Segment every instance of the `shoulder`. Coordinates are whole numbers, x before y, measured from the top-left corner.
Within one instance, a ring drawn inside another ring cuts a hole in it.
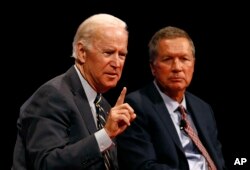
[[[204,110],[209,109],[207,110],[212,110],[212,109],[209,103],[208,103],[201,98],[189,92],[185,92],[186,101],[188,105],[194,108],[196,108]]]
[[[153,83],[150,83],[145,86],[129,93],[128,94],[126,97],[127,98],[138,98],[143,96],[146,97],[144,96],[149,96],[151,92],[154,88],[154,87]]]
[[[201,98],[194,94],[190,92],[186,91],[185,94],[186,99],[190,101],[191,100],[193,102],[201,103],[205,104],[209,104],[206,102]]]
[[[63,100],[70,97],[68,96],[71,92],[71,89],[69,84],[66,79],[67,75],[68,75],[67,72],[66,72],[51,79],[46,82],[38,87],[25,103],[23,104],[23,108],[24,107],[31,102],[37,101],[35,102],[39,103],[42,102],[42,103],[46,102],[47,103],[52,100],[53,101],[58,101]]]
[[[153,81],[145,86],[139,89],[132,92],[131,92],[127,95],[125,100],[129,103],[143,103],[144,105],[150,103],[154,103],[158,102],[163,99],[161,98],[159,93],[153,83]]]
[[[73,66],[66,71],[66,72],[55,77],[49,80],[43,84],[37,89],[35,93],[39,92],[56,94],[57,93],[61,94],[62,92],[62,96],[65,92],[66,94],[69,89],[70,91],[70,87],[72,87],[72,79],[76,79],[77,78],[77,74]]]

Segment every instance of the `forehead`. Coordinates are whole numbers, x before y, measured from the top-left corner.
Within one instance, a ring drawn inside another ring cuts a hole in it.
[[[183,50],[190,49],[191,47],[190,43],[189,42],[186,38],[184,38],[180,37],[182,38],[166,39],[161,39],[158,44],[158,47],[161,48],[162,48],[162,47],[166,49],[177,50]]]
[[[192,47],[189,41],[185,38],[184,38],[180,37],[182,38],[165,39],[161,39],[159,42],[157,47],[159,55],[160,54],[176,54],[178,53],[188,55],[193,55],[192,51]]]
[[[96,31],[92,34],[94,34],[93,37],[95,37],[97,39],[102,39],[104,40],[108,38],[111,39],[118,39],[123,38],[127,39],[128,37],[128,33],[124,28],[120,27],[113,27],[109,26],[111,27],[105,27],[96,29]]]

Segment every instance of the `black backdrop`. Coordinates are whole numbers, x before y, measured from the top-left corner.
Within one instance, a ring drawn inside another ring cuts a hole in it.
[[[184,29],[191,35],[196,47],[196,66],[193,80],[188,90],[210,103],[214,110],[219,131],[219,137],[223,146],[223,151],[228,169],[249,169],[249,162],[242,166],[233,164],[236,158],[247,158],[250,162],[249,151],[249,122],[248,118],[249,90],[248,76],[249,44],[249,12],[245,9],[246,5],[241,3],[220,5],[215,3],[190,4],[181,2],[173,3],[156,1],[150,2],[127,2],[97,1],[93,0],[92,2],[51,4],[47,3],[36,3],[22,4],[14,2],[2,7],[7,9],[2,14],[2,58],[2,86],[3,105],[1,111],[3,117],[1,141],[6,142],[2,147],[6,153],[4,157],[6,169],[10,169],[14,145],[16,137],[16,122],[21,104],[43,83],[53,77],[66,71],[73,63],[73,59],[70,57],[73,37],[79,24],[90,15],[97,13],[111,13],[127,22],[130,35],[128,47],[129,51],[122,77],[117,87],[105,94],[113,105],[123,86],[127,86],[129,92],[141,87],[152,80],[151,74],[148,63],[147,43],[154,32],[163,27],[169,25],[176,26]]]

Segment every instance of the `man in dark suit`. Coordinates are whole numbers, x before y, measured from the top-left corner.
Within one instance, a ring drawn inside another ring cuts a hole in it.
[[[191,81],[193,75],[195,62],[195,48],[193,42],[189,36],[184,30],[174,27],[166,27],[156,32],[149,44],[150,65],[152,73],[154,77],[154,81],[145,87],[127,95],[125,101],[129,103],[133,108],[137,115],[136,119],[126,131],[117,137],[118,153],[118,161],[121,169],[128,170],[201,170],[214,169],[221,170],[225,168],[225,165],[221,149],[221,145],[217,138],[217,130],[213,112],[210,106],[201,99],[186,91]],[[192,136],[198,134],[199,140],[199,148],[194,144],[198,142],[197,135],[195,140],[187,130],[192,129]],[[183,108],[185,112],[181,113],[178,108]],[[202,144],[203,148],[199,149]]]
[[[78,170],[86,169],[95,170],[118,169],[116,154],[116,148],[114,138],[119,134],[125,130],[130,123],[135,117],[133,110],[129,105],[124,103],[126,88],[123,89],[113,109],[103,97],[98,102],[102,101],[102,110],[108,113],[106,123],[103,128],[98,128],[97,110],[94,104],[97,94],[104,93],[116,85],[121,76],[127,52],[128,34],[126,23],[119,19],[109,14],[98,14],[90,17],[83,22],[79,27],[74,38],[73,45],[73,56],[75,59],[75,64],[65,73],[45,83],[23,104],[20,110],[20,116],[17,123],[18,130],[18,134],[13,157],[13,170]],[[106,165],[106,160],[109,161]]]

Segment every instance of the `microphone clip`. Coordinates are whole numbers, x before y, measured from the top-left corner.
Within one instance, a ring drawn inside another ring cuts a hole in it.
[[[183,119],[180,120],[180,124],[179,127],[180,125],[180,130],[182,130],[187,126],[187,122]]]

